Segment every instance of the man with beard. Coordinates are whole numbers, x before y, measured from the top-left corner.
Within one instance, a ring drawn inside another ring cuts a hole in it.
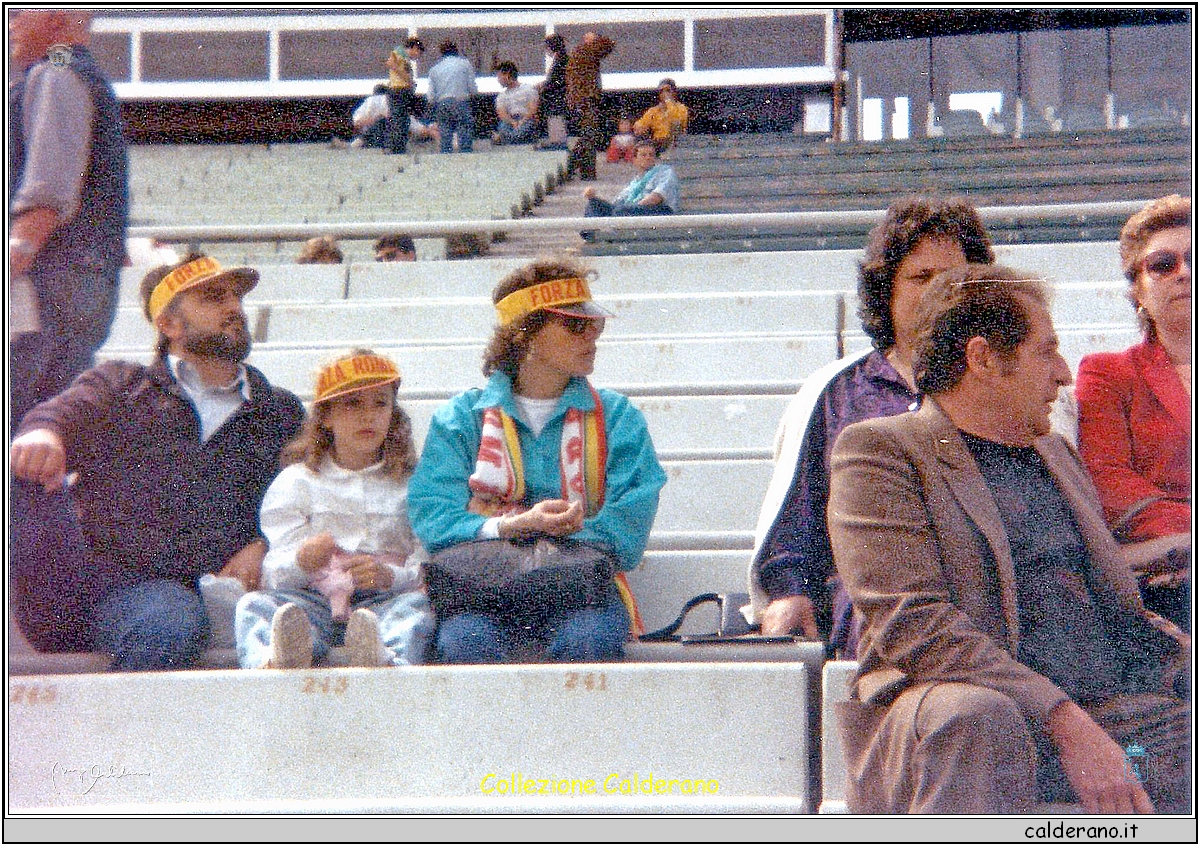
[[[159,333],[154,364],[108,361],[83,373],[65,392],[34,407],[25,417],[10,450],[10,467],[14,478],[11,553],[12,606],[23,631],[36,648],[52,651],[98,650],[113,655],[113,670],[150,670],[188,667],[202,650],[210,626],[196,583],[205,572],[239,578],[248,589],[255,588],[265,545],[257,525],[261,497],[277,472],[280,448],[298,432],[303,408],[291,393],[271,386],[259,371],[242,363],[251,346],[241,298],[258,283],[258,273],[250,268],[223,268],[209,256],[190,256],[178,265],[155,268],[141,282],[142,308]]]

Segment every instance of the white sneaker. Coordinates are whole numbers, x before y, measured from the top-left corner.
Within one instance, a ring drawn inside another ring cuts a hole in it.
[[[369,609],[359,608],[351,614],[347,623],[344,636],[344,645],[349,653],[349,665],[354,666],[375,667],[391,665],[390,656],[383,645],[380,634],[378,617]]]
[[[271,643],[271,656],[265,667],[273,669],[300,669],[312,667],[313,641],[310,622],[302,609],[294,603],[287,603],[275,611],[272,620]]]

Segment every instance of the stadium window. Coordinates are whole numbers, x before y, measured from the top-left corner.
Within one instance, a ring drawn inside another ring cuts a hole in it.
[[[891,116],[891,138],[900,140],[908,139],[910,135],[910,103],[908,97],[895,97],[894,102],[894,109]]]
[[[808,133],[829,133],[832,129],[832,104],[826,96],[806,96],[804,102],[803,132]]]
[[[955,111],[969,110],[978,112],[986,125],[990,115],[994,112],[999,115],[1002,111],[1003,99],[1003,92],[993,91],[989,92],[973,92],[951,93],[948,100],[950,109]]]
[[[879,98],[863,98],[862,103],[862,123],[861,128],[863,141],[870,141],[883,140],[883,100]]]

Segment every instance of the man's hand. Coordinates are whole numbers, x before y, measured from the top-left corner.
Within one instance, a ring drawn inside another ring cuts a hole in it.
[[[26,481],[41,484],[48,493],[62,488],[66,471],[66,459],[65,450],[61,438],[50,429],[35,429],[15,439],[10,447],[10,469],[16,478]]]
[[[763,635],[772,636],[783,636],[799,633],[813,640],[819,640],[820,636],[815,620],[814,607],[810,598],[802,595],[796,595],[773,600],[760,615],[760,627]]]
[[[538,533],[559,537],[564,537],[583,529],[583,508],[580,502],[570,503],[562,499],[541,501],[527,511],[520,514],[503,518],[498,527],[499,536],[505,539]]]
[[[338,549],[335,541],[329,533],[324,532],[310,538],[303,542],[298,550],[296,559],[299,567],[307,573],[313,573],[327,566],[332,556]]]
[[[247,591],[257,590],[260,580],[262,563],[267,550],[267,542],[260,537],[248,544],[232,556],[221,570],[216,574],[220,577],[231,577],[239,579]]]
[[[22,276],[29,271],[35,258],[58,225],[58,212],[54,209],[46,207],[37,207],[24,212],[12,222],[9,233],[10,241],[10,277]]]
[[[353,577],[355,590],[390,590],[393,580],[393,573],[391,569],[377,560],[374,556],[367,554],[355,554],[347,559],[345,563],[347,572]]]
[[[1142,787],[1128,767],[1126,755],[1119,745],[1074,702],[1069,700],[1055,707],[1049,714],[1048,731],[1058,751],[1062,768],[1080,803],[1092,814],[1154,813],[1153,805]]]
[[[591,199],[597,197],[597,191],[595,186],[588,186],[584,188],[582,196],[586,199]]]

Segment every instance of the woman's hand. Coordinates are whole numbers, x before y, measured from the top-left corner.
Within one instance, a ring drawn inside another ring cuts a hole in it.
[[[580,502],[571,503],[562,499],[541,501],[523,513],[502,518],[498,527],[499,537],[506,539],[538,533],[559,537],[564,537],[581,530],[583,526],[583,508]]]

